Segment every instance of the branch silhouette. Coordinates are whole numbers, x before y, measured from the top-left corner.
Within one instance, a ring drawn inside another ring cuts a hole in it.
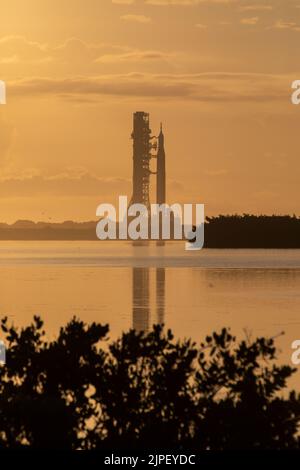
[[[293,449],[299,447],[298,427],[300,418],[300,397],[295,391],[280,393],[286,388],[287,380],[296,370],[286,365],[278,365],[274,339],[258,338],[239,341],[226,329],[208,336],[199,345],[188,339],[176,341],[171,331],[157,325],[148,333],[140,333],[130,330],[115,341],[108,341],[108,325],[87,324],[75,318],[61,329],[56,339],[50,341],[45,338],[42,319],[35,316],[31,324],[20,329],[8,324],[7,318],[2,319],[1,326],[7,347],[7,362],[0,370],[0,444],[2,448],[61,449],[87,449],[196,448],[200,450],[255,449]]]

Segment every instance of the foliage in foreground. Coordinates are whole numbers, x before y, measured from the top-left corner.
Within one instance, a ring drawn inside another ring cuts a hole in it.
[[[76,319],[60,330],[58,338],[50,342],[45,341],[42,321],[36,317],[30,326],[20,329],[8,325],[7,319],[1,320],[7,347],[7,364],[0,368],[0,445],[4,448],[29,446],[33,448],[90,449],[151,448],[190,448],[219,450],[228,449],[290,449],[299,447],[297,428],[300,418],[300,398],[295,392],[280,394],[286,385],[286,381],[295,371],[288,366],[279,366],[275,359],[276,350],[272,339],[259,339],[239,342],[224,328],[220,334],[214,333],[198,346],[189,340],[175,341],[171,332],[157,325],[148,335],[130,331],[114,342],[108,342],[108,327],[97,324],[87,325]]]

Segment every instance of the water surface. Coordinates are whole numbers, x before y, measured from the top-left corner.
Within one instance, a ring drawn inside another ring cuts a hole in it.
[[[197,341],[214,330],[227,326],[239,337],[260,335],[278,337],[278,344],[281,350],[281,360],[290,363],[292,341],[300,338],[300,250],[208,250],[185,252],[183,242],[171,242],[163,246],[150,245],[134,246],[128,242],[0,242],[0,313],[7,316],[17,324],[26,324],[38,313],[45,321],[47,334],[53,337],[61,325],[65,323],[74,315],[88,322],[93,321],[110,324],[112,338],[128,328],[147,329],[154,323],[165,323],[179,337],[192,337]],[[300,373],[293,383],[300,386]],[[284,330],[285,336],[279,336]]]

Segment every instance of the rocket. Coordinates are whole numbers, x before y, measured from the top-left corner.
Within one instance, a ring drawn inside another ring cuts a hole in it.
[[[162,124],[161,123],[160,133],[158,137],[157,163],[157,183],[156,187],[157,193],[156,197],[157,201],[157,204],[166,204],[166,178],[165,157],[164,140],[164,136],[162,128]]]

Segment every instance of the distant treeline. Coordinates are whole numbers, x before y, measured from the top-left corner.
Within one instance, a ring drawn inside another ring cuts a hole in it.
[[[0,223],[0,240],[97,240],[96,233],[96,221],[81,222],[65,221],[60,223],[48,222],[35,222],[28,220],[19,220],[12,224]]]
[[[284,216],[276,215],[270,216],[262,215],[258,216],[254,215],[245,214],[243,215],[220,215],[217,217],[208,217],[206,221],[205,230],[205,247],[210,248],[300,248],[300,218],[296,216]]]
[[[205,248],[300,248],[300,217],[287,215],[254,215],[244,214],[242,215],[221,215],[214,217],[207,217],[205,224]],[[62,223],[40,222],[34,222],[25,220],[21,220],[11,225],[0,223],[0,240],[97,240],[96,233],[96,221],[80,222],[66,221]]]

